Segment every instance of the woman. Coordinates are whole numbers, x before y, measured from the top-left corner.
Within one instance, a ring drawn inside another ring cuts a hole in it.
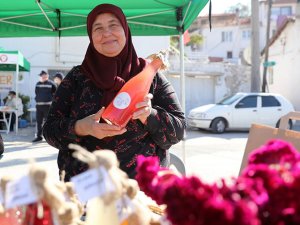
[[[17,110],[17,117],[19,117],[23,115],[23,105],[22,100],[18,97],[17,96],[15,91],[9,91],[5,104],[6,107]],[[14,113],[12,113],[11,121],[10,126],[10,131],[12,131],[14,130],[14,126],[16,122],[16,114]],[[6,113],[6,117],[7,119],[11,116],[10,115],[9,113]]]
[[[72,158],[72,151],[68,149],[68,143],[76,143],[91,151],[102,149],[111,149],[116,153],[122,169],[133,179],[135,175],[136,159],[138,155],[153,156],[159,156],[161,166],[168,166],[168,149],[183,138],[185,126],[184,116],[173,88],[162,74],[157,74],[153,81],[150,92],[145,98],[143,102],[138,103],[132,119],[125,128],[107,124],[100,119],[105,107],[111,102],[124,83],[143,69],[146,63],[144,59],[138,58],[132,43],[131,34],[125,16],[120,8],[110,4],[101,4],[94,8],[87,17],[87,29],[90,42],[83,63],[79,66],[73,68],[63,80],[56,93],[43,131],[45,138],[49,144],[59,149],[58,164],[60,172],[65,169],[66,174],[65,178],[66,182],[73,176],[86,170],[88,166]]]

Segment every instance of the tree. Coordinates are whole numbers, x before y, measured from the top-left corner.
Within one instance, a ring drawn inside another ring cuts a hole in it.
[[[194,50],[198,49],[202,44],[203,42],[203,36],[199,34],[191,34],[190,38],[190,42],[186,45],[191,46],[191,49]]]
[[[238,13],[239,15],[239,17],[249,17],[250,15],[250,11],[248,6],[246,5],[244,5],[240,3],[237,4],[232,6],[228,8],[225,12],[228,13]]]
[[[179,47],[179,36],[175,35],[177,36],[171,36],[170,39],[170,45],[175,48],[178,49]]]
[[[192,50],[194,50],[200,47],[203,42],[203,36],[199,34],[191,34],[190,36],[190,40],[187,45],[187,46],[191,46]],[[179,36],[171,36],[170,39],[170,45],[173,47],[178,49],[179,47]]]

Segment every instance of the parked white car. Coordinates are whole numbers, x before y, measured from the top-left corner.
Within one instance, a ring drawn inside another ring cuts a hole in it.
[[[205,105],[192,109],[188,115],[187,122],[189,127],[194,128],[209,129],[216,133],[222,133],[227,129],[249,129],[252,123],[258,123],[278,127],[280,118],[284,115],[294,110],[293,105],[285,98],[279,94],[269,93],[237,93],[224,99],[218,103]],[[293,124],[291,120],[289,125],[291,129]]]

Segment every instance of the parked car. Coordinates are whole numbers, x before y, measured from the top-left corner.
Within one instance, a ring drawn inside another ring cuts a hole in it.
[[[294,111],[293,105],[285,98],[281,95],[272,93],[237,93],[228,97],[227,97],[216,104],[210,104],[201,106],[193,109],[189,112],[187,120],[188,126],[193,128],[209,129],[216,133],[222,133],[227,129],[249,129],[252,123],[256,123],[279,127],[279,122],[281,117],[289,112]],[[292,128],[293,122],[289,121],[290,128]]]

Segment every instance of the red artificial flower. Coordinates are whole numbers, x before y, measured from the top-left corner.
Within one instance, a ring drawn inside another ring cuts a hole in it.
[[[269,165],[274,164],[281,164],[288,163],[293,164],[299,161],[299,154],[295,148],[289,143],[281,140],[272,140],[268,142],[267,143],[267,144],[262,146],[254,151],[249,155],[248,163],[249,165],[254,164],[265,164]]]
[[[213,184],[205,184],[199,178],[194,176],[186,177],[179,176],[164,168],[159,167],[158,159],[153,157],[138,157],[137,180],[142,190],[160,204],[166,204],[166,216],[172,225],[300,225],[300,156],[296,149],[288,143],[280,140],[273,140],[256,150],[250,155],[249,164],[238,178],[232,180],[229,186],[223,179],[221,182]]]
[[[157,158],[149,157],[139,157],[138,160],[137,174],[136,178],[142,190],[159,204],[163,204],[167,205],[166,212],[168,220],[174,225],[204,225],[208,224],[213,225],[259,225],[256,215],[257,210],[254,203],[252,203],[250,198],[238,202],[233,198],[234,194],[239,195],[237,192],[230,195],[223,196],[218,185],[212,185],[204,184],[199,178],[194,176],[188,177],[181,177],[163,168],[159,168]],[[224,186],[223,191],[228,188]]]

